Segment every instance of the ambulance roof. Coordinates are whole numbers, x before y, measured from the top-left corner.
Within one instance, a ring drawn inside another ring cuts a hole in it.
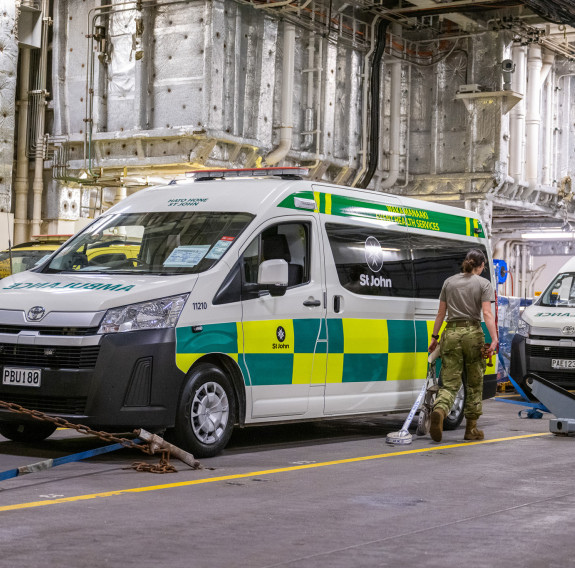
[[[558,274],[563,273],[571,272],[575,272],[575,257],[573,257],[568,260],[561,268],[558,272]]]
[[[409,227],[469,236],[485,237],[478,214],[460,208],[368,190],[345,187],[325,182],[316,182],[303,179],[292,173],[288,169],[274,168],[273,175],[264,176],[263,170],[244,170],[248,176],[251,171],[258,171],[257,177],[243,177],[235,170],[232,177],[219,177],[218,172],[226,172],[230,170],[218,170],[210,177],[204,171],[194,172],[200,179],[183,180],[164,185],[147,188],[136,193],[110,209],[109,213],[135,213],[155,211],[182,211],[187,210],[225,212],[245,212],[257,215],[267,215],[273,209],[279,208],[314,211],[314,199],[317,203],[315,210],[321,213],[376,220],[387,220],[386,215],[401,216]],[[445,230],[444,226],[458,224],[457,230]],[[326,201],[321,195],[329,195],[329,205]],[[335,204],[332,211],[331,202],[337,202],[337,212]],[[440,217],[442,221],[439,225],[436,221]]]

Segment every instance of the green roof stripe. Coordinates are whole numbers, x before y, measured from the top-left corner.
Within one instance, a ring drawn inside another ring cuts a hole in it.
[[[331,215],[351,218],[375,220],[435,232],[441,232],[485,238],[485,234],[482,225],[475,219],[469,217],[456,215],[412,207],[387,205],[340,195],[331,194]],[[298,209],[295,205],[294,198],[315,199],[312,191],[301,191],[287,197],[279,203],[278,207]],[[319,212],[326,214],[326,193],[319,193]],[[474,233],[476,225],[479,231],[478,235]]]

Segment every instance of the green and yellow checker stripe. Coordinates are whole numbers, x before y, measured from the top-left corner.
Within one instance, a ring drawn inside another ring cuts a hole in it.
[[[194,333],[190,327],[177,328],[177,366],[185,373],[201,357],[210,353],[224,353],[237,362],[243,374],[245,383],[252,386],[269,385],[312,384],[385,381],[424,379],[427,374],[427,352],[434,321],[357,319],[327,319],[306,319],[249,321],[242,324],[237,322],[205,325],[200,333]],[[285,331],[285,341],[279,341],[277,335],[279,326]]]
[[[484,238],[485,234],[481,223],[476,219],[468,217],[411,207],[387,205],[345,196],[320,192],[306,191],[301,191],[290,195],[279,203],[278,207],[293,209],[302,209],[295,205],[295,198],[312,199],[316,204],[315,212],[324,214],[350,218],[374,220],[435,232],[442,232],[475,237]]]

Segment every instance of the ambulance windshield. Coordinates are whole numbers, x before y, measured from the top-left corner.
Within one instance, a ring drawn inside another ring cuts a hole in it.
[[[157,212],[103,215],[73,239],[41,270],[50,273],[70,272],[154,274],[168,275],[198,273],[209,269],[219,261],[254,217],[247,213],[205,212]]]
[[[575,273],[562,273],[557,275],[542,295],[538,305],[548,307],[575,307]]]

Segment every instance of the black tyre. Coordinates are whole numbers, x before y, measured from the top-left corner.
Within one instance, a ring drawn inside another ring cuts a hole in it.
[[[424,436],[429,433],[430,423],[430,414],[426,408],[422,408],[419,412],[416,433],[416,435],[420,436]]]
[[[39,442],[49,437],[57,428],[54,424],[47,422],[39,422],[27,422],[23,423],[13,422],[4,422],[0,423],[0,434],[6,438],[13,441],[23,443],[30,443]]]
[[[457,394],[453,405],[449,413],[444,420],[443,427],[444,430],[454,430],[463,422],[465,402],[467,394],[465,384],[462,384]]]
[[[176,423],[173,434],[176,445],[192,453],[196,458],[212,457],[221,452],[227,444],[231,436],[236,419],[236,401],[233,387],[230,381],[220,368],[210,364],[200,364],[191,374],[184,388],[179,402],[176,419]]]

